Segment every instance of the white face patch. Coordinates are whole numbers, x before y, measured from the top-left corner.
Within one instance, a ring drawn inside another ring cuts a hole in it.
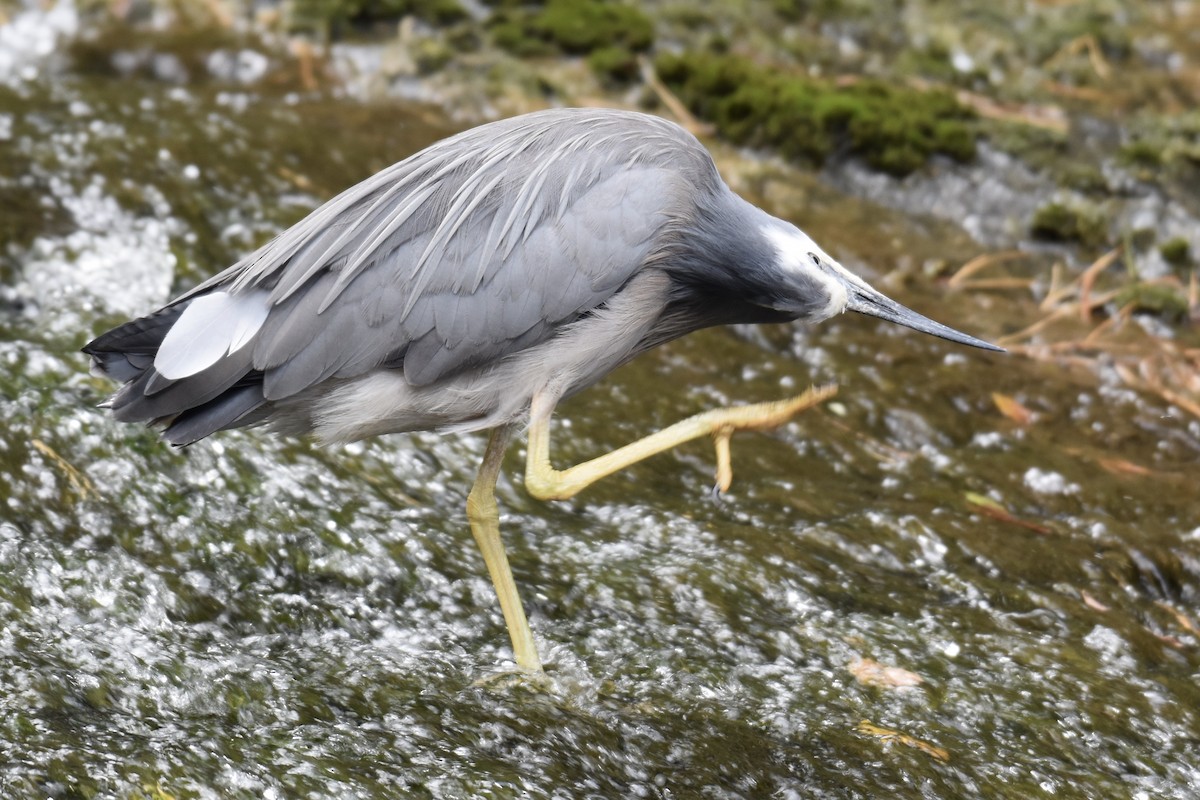
[[[851,283],[862,283],[861,279],[846,270],[826,253],[808,236],[795,227],[763,226],[762,233],[775,248],[778,254],[778,263],[783,271],[805,276],[823,287],[829,298],[825,307],[811,316],[814,321],[827,319],[845,310],[849,297],[845,284],[830,272],[831,269]]]

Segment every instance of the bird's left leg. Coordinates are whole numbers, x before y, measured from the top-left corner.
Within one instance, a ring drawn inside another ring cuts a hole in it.
[[[514,426],[509,425],[495,429],[491,434],[479,472],[467,499],[467,514],[474,537],[490,574],[512,642],[515,660],[520,667],[528,671],[538,673],[542,672],[542,667],[500,535],[498,510],[494,496],[494,490],[507,446],[514,432]]]
[[[718,464],[716,485],[724,492],[732,479],[729,442],[733,432],[744,430],[768,430],[779,426],[795,415],[833,396],[836,392],[836,385],[810,389],[791,399],[714,410],[698,414],[604,455],[563,470],[554,470],[549,461],[549,423],[557,398],[543,393],[534,396],[531,409],[525,483],[527,490],[538,499],[567,499],[598,480],[658,453],[705,435],[714,436]]]

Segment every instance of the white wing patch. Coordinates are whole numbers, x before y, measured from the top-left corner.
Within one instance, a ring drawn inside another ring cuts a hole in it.
[[[232,294],[221,291],[203,295],[192,301],[166,335],[155,357],[154,364],[156,371],[167,379],[178,380],[198,373],[212,366],[227,355],[236,352],[250,342],[266,320],[270,308],[269,291],[258,290],[239,294]]]

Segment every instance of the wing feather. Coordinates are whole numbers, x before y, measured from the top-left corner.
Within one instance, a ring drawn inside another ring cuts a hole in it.
[[[462,368],[484,364],[549,337],[557,327],[604,302],[641,268],[666,230],[691,208],[690,194],[699,179],[716,178],[711,160],[696,140],[671,123],[632,113],[572,109],[539,113],[478,128],[438,144],[348,190],[243,261],[180,299],[219,290],[235,295],[253,289],[269,289],[272,307],[247,348],[251,368],[262,373],[267,401],[283,398],[332,377],[349,378],[383,365],[401,366],[410,383],[424,385]]]

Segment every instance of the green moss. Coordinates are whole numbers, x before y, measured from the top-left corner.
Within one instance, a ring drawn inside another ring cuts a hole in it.
[[[1153,244],[1156,238],[1156,232],[1154,228],[1148,227],[1140,227],[1128,231],[1125,235],[1125,243],[1128,253],[1142,253],[1148,250]]]
[[[1147,114],[1135,117],[1129,121],[1129,141],[1120,148],[1117,155],[1121,162],[1136,169],[1140,179],[1190,186],[1195,184],[1200,163],[1200,111],[1166,114]]]
[[[525,12],[502,12],[493,16],[489,24],[494,43],[499,47],[521,58],[533,58],[555,55],[557,51],[553,44],[530,33]]]
[[[1169,285],[1158,283],[1142,283],[1138,282],[1126,287],[1118,292],[1113,301],[1118,307],[1132,306],[1135,311],[1154,314],[1175,321],[1185,319],[1189,312],[1188,300],[1183,292]]]
[[[1150,168],[1157,168],[1163,164],[1163,151],[1159,144],[1143,140],[1135,140],[1122,146],[1119,153],[1121,161],[1132,166]]]
[[[669,26],[677,26],[691,33],[710,34],[716,26],[713,16],[707,9],[700,8],[688,3],[670,4],[658,10],[657,18]]]
[[[635,7],[615,3],[590,0],[551,0],[535,19],[537,27],[566,53],[587,54],[599,48],[620,45],[634,51],[644,51],[653,42],[653,27],[649,18]]]
[[[1190,246],[1188,240],[1181,237],[1175,237],[1163,243],[1159,246],[1159,253],[1167,263],[1177,267],[1186,266],[1191,260]]]
[[[596,0],[551,0],[539,9],[507,9],[496,12],[489,23],[497,45],[519,56],[549,55],[560,52],[577,55],[587,55],[599,50],[621,49],[631,53],[647,50],[653,42],[653,24],[647,16],[634,6]],[[611,54],[599,57],[602,66],[610,66],[615,59]]]
[[[1096,246],[1102,244],[1107,237],[1107,231],[1103,219],[1094,211],[1077,206],[1056,202],[1052,202],[1038,209],[1035,213],[1030,225],[1031,236],[1045,241],[1068,242],[1077,242],[1085,245]]]
[[[636,78],[639,72],[637,57],[632,51],[620,46],[609,46],[592,51],[587,58],[588,63],[593,72],[607,82],[612,84],[621,85],[627,84]]]
[[[1036,238],[1054,241],[1069,241],[1075,238],[1077,217],[1071,209],[1060,203],[1052,203],[1037,209],[1030,224],[1030,232]]]
[[[1074,189],[1080,192],[1091,194],[1106,194],[1110,192],[1111,188],[1103,172],[1094,162],[1068,162],[1061,165],[1057,172],[1057,178],[1061,186]]]
[[[935,152],[966,162],[975,156],[976,135],[972,113],[946,92],[926,92],[865,81],[842,87],[760,66],[739,56],[688,53],[680,55],[664,54],[655,61],[659,75],[694,112],[714,123],[722,135],[738,144],[778,149],[785,157],[820,164],[837,151],[862,157],[873,167],[901,177],[922,167]]]
[[[1012,122],[992,121],[988,124],[987,139],[992,145],[1019,158],[1035,169],[1051,171],[1072,153],[1071,143],[1064,133],[1035,126]]]
[[[771,7],[783,19],[790,22],[797,22],[811,18],[826,19],[833,17],[848,19],[854,19],[869,15],[873,8],[869,5],[864,9],[862,3],[848,3],[843,0],[772,0]]]
[[[379,22],[390,22],[411,15],[434,24],[445,25],[461,21],[467,18],[467,12],[457,0],[294,0],[292,14],[299,21],[315,22],[324,26],[347,22],[355,24],[371,24]]]

